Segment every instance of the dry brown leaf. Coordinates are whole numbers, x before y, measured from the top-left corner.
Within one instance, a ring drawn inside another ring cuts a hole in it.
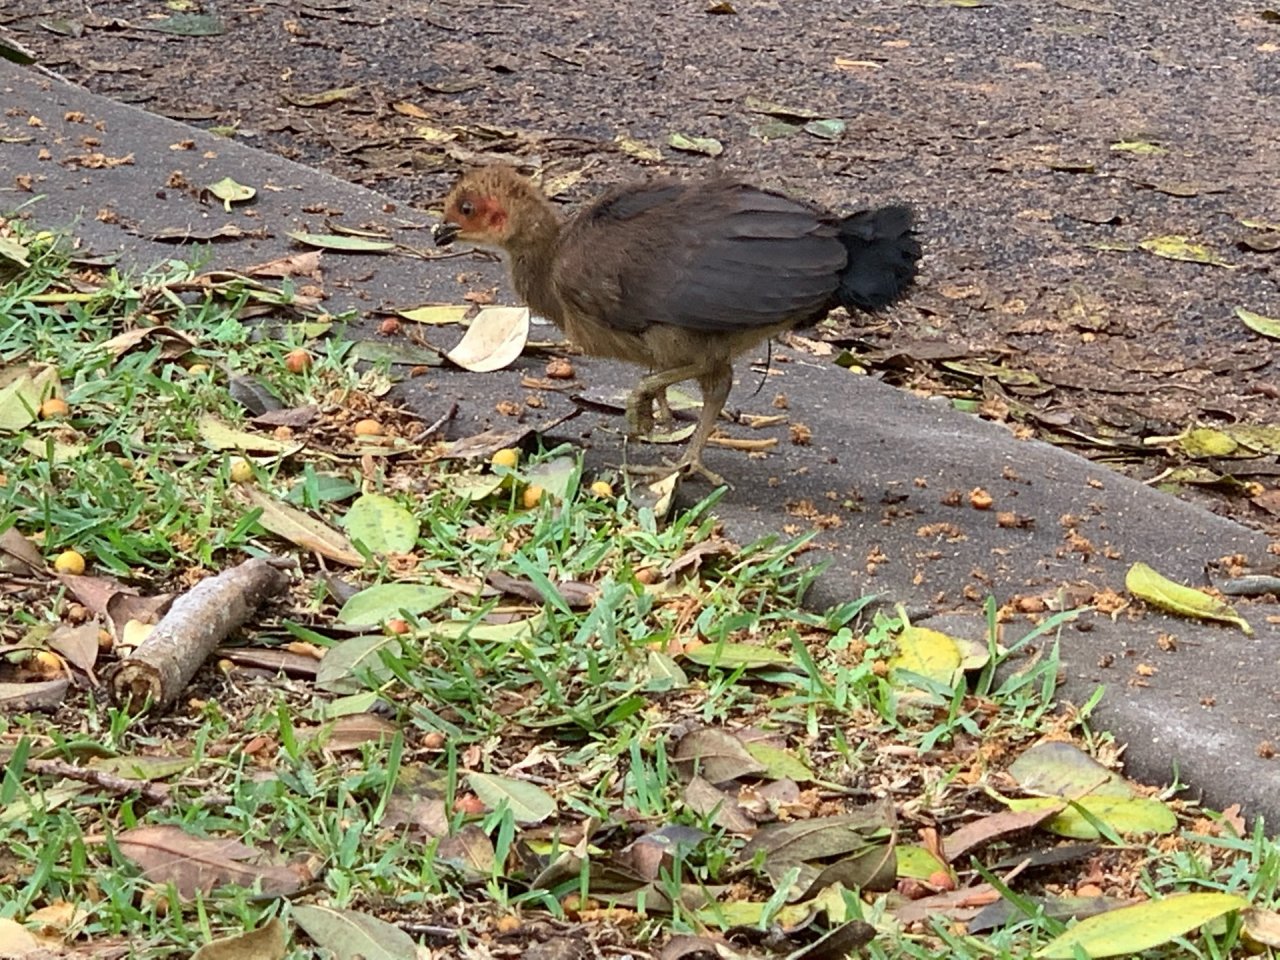
[[[286,866],[253,864],[248,862],[260,853],[235,839],[198,838],[173,825],[158,825],[127,830],[116,837],[121,854],[139,866],[147,880],[158,883],[172,882],[183,899],[192,899],[198,893],[208,893],[216,887],[229,883],[251,889],[260,880],[262,893],[271,896],[287,896],[301,887],[302,879],[298,873]]]

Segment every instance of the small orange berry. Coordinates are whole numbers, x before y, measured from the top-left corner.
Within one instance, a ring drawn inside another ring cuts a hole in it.
[[[55,419],[64,417],[68,415],[70,411],[69,406],[66,401],[58,397],[50,397],[43,402],[39,408],[39,416],[43,419]]]
[[[80,575],[84,573],[86,566],[85,558],[77,550],[69,549],[59,554],[54,562],[54,568],[56,572],[65,574]]]

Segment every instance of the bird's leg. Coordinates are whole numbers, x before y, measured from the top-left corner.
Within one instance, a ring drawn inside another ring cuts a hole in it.
[[[684,366],[654,373],[642,378],[626,402],[626,414],[629,430],[632,436],[647,436],[652,432],[654,424],[654,405],[657,404],[660,417],[670,418],[670,411],[666,398],[666,388],[683,380],[698,378],[706,372],[705,364],[690,364]]]
[[[673,424],[675,419],[668,400],[666,388],[664,388],[655,394],[653,399],[656,407],[656,418],[657,422],[667,425]]]
[[[703,404],[695,431],[682,458],[675,465],[655,466],[628,465],[627,472],[636,475],[663,476],[673,472],[696,473],[718,487],[726,482],[702,463],[702,453],[707,441],[715,429],[717,420],[724,406],[732,386],[732,367],[726,362],[716,362],[709,366],[705,364],[668,371],[645,378],[637,389],[637,394],[644,392],[652,400],[671,383],[690,378],[697,379],[703,396]],[[659,386],[660,379],[668,381]]]
[[[725,480],[702,463],[702,452],[716,425],[732,387],[732,367],[726,363],[721,363],[697,379],[704,399],[696,429],[677,468],[688,473],[697,473],[706,479],[714,486],[725,485]]]

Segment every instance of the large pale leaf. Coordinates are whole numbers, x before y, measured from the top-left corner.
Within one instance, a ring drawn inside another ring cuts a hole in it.
[[[907,626],[901,630],[895,640],[897,651],[888,661],[890,681],[899,682],[901,674],[908,673],[920,675],[947,687],[956,682],[962,664],[962,654],[954,639],[942,632],[921,627]]]
[[[317,234],[294,230],[286,235],[304,245],[347,252],[361,252],[380,253],[396,249],[397,244],[391,241],[377,240],[365,237],[328,234]]]
[[[1205,245],[1196,243],[1186,236],[1180,235],[1166,235],[1145,239],[1139,244],[1142,249],[1162,258],[1217,266],[1229,269],[1236,269],[1233,265],[1223,260],[1210,248]]]
[[[1090,818],[1100,821],[1120,836],[1147,835],[1167,835],[1177,828],[1177,818],[1166,805],[1157,799],[1142,797],[1084,796],[1062,809],[1045,822],[1044,828],[1055,835],[1085,840],[1099,839],[1100,834]],[[1012,798],[1006,802],[1012,811],[1023,813],[1045,813],[1062,807],[1062,800],[1056,797]]]
[[[202,946],[192,954],[191,960],[282,960],[288,953],[288,931],[284,923],[276,916],[257,928],[214,940]]]
[[[724,669],[735,669],[740,666],[751,668],[793,664],[793,656],[783,651],[751,644],[725,642],[708,644],[686,651],[685,657],[695,663],[705,666],[714,666]]]
[[[743,777],[761,773],[766,769],[764,764],[754,759],[743,743],[729,732],[713,728],[703,728],[691,732],[682,737],[672,752],[672,759],[686,781],[697,774],[715,786]]]
[[[677,132],[671,134],[668,139],[668,145],[679,151],[705,154],[712,157],[719,156],[724,150],[723,144],[717,139],[710,137],[691,137],[681,133]]]
[[[144,877],[154,883],[172,883],[183,898],[192,899],[199,893],[208,893],[215,887],[228,884],[249,888],[261,883],[262,893],[274,896],[288,896],[302,885],[302,876],[285,866],[251,863],[260,856],[258,851],[233,838],[199,837],[176,825],[166,824],[133,828],[117,835],[117,844],[122,854],[141,868]]]
[[[752,758],[764,766],[764,776],[776,780],[811,781],[815,779],[814,773],[802,761],[789,751],[765,742],[748,742],[745,746]]]
[[[472,308],[469,304],[458,305],[426,305],[406,310],[400,311],[399,315],[411,321],[431,325],[444,325],[461,323]]]
[[[530,317],[529,309],[522,307],[486,307],[474,318],[460,342],[445,354],[455,364],[471,372],[490,372],[506,368],[520,356],[528,340]]]

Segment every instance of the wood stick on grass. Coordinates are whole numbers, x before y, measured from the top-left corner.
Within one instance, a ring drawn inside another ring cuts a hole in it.
[[[254,558],[201,582],[177,599],[147,639],[116,667],[109,678],[110,692],[115,702],[131,710],[140,710],[149,702],[148,711],[158,713],[172,705],[210,654],[229,634],[246,621],[263,602],[287,589],[290,577],[280,568],[292,562],[271,558]]]

